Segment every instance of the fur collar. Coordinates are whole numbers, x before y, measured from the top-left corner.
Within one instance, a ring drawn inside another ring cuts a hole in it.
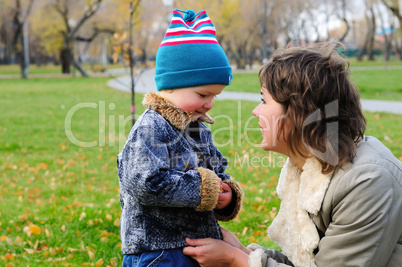
[[[331,179],[333,173],[325,174],[321,173],[322,167],[318,160],[311,156],[306,162],[302,170],[293,164],[289,158],[282,169],[279,179],[277,189],[277,193],[281,200],[280,210],[268,230],[268,236],[279,245],[295,266],[309,266],[314,259],[313,251],[317,248],[320,239],[316,227],[309,214],[317,215],[321,207],[323,200]]]
[[[181,130],[185,129],[192,120],[192,113],[184,111],[159,95],[153,92],[152,92],[145,95],[142,104],[158,112],[175,127]],[[207,114],[206,114],[197,119],[198,122],[206,122],[210,124],[214,124],[214,120]]]

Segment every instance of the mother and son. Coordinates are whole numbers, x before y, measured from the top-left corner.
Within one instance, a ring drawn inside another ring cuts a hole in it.
[[[233,233],[219,227],[217,220],[226,221],[234,219],[241,209],[243,193],[240,185],[225,172],[227,161],[214,144],[209,129],[203,124],[215,122],[207,113],[214,106],[214,99],[232,80],[232,73],[227,57],[216,39],[214,26],[204,10],[200,12],[175,10],[171,23],[157,52],[155,80],[159,93],[148,93],[142,102],[147,108],[132,128],[127,141],[117,160],[122,212],[121,219],[121,233],[123,266],[368,266],[402,266],[402,164],[380,141],[373,137],[364,135],[366,124],[361,108],[358,91],[349,78],[349,63],[336,52],[337,43],[326,43],[313,47],[293,47],[277,51],[259,71],[261,101],[251,113],[258,118],[262,137],[261,148],[266,151],[275,151],[288,157],[278,180],[277,193],[281,200],[279,212],[268,230],[268,236],[280,246],[281,251],[264,248],[256,244],[244,247]]]

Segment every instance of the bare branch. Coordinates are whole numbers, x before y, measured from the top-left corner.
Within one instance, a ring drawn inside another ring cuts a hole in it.
[[[70,33],[68,37],[70,39],[72,39],[76,33],[77,33],[81,26],[97,12],[103,0],[94,0],[93,2],[89,4],[88,8],[85,10],[84,14],[80,20],[77,24],[77,25]]]
[[[93,30],[93,34],[89,37],[84,37],[78,36],[74,37],[75,40],[81,42],[86,42],[90,43],[91,42],[96,38],[99,33],[106,33],[114,35],[115,31],[111,29],[100,29],[96,27],[94,27]]]

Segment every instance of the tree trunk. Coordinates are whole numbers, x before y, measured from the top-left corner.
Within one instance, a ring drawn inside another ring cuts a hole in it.
[[[60,54],[60,60],[63,74],[70,74],[71,72],[71,67],[72,61],[71,63],[72,56],[72,52],[70,48],[69,47],[65,47],[61,49]]]
[[[82,77],[89,77],[87,73],[83,67],[81,65],[73,56],[73,54],[71,57],[75,68],[78,69]]]
[[[368,38],[369,38],[367,35],[365,41],[363,45],[360,49],[358,56],[357,54],[357,59],[358,61],[362,61],[363,58],[366,52],[368,44]]]
[[[340,42],[343,42],[347,35],[350,29],[350,26],[348,21],[346,17],[346,0],[342,0],[342,5],[341,9],[342,13],[342,18],[341,18],[343,22],[344,22],[346,26],[346,30],[342,36],[341,35]]]
[[[22,47],[19,53],[20,64],[21,70],[21,78],[25,79],[28,78],[29,68],[29,50],[27,27],[27,23],[25,22],[23,22],[22,28],[23,28],[21,36],[21,41]]]
[[[342,36],[341,35],[340,42],[343,42],[349,32],[350,28],[350,26],[346,18],[344,18],[341,20],[345,23],[346,27],[346,30]]]
[[[374,48],[374,43],[376,24],[376,18],[372,6],[370,6],[369,11],[370,9],[371,17],[371,26],[369,34],[370,32],[370,37],[368,45],[368,50],[367,52],[369,61],[373,61],[375,60],[374,55],[374,51],[373,46]]]

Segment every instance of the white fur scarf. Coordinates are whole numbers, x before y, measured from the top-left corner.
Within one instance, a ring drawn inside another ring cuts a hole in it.
[[[317,248],[319,241],[319,235],[315,225],[308,213],[316,215],[320,209],[324,197],[332,176],[332,172],[328,174],[321,174],[322,167],[318,160],[313,157],[308,159],[303,167],[303,172],[288,159],[282,169],[279,179],[277,189],[277,193],[281,200],[280,211],[269,228],[268,233],[269,238],[276,242],[296,267],[309,266],[314,259],[313,251]]]

